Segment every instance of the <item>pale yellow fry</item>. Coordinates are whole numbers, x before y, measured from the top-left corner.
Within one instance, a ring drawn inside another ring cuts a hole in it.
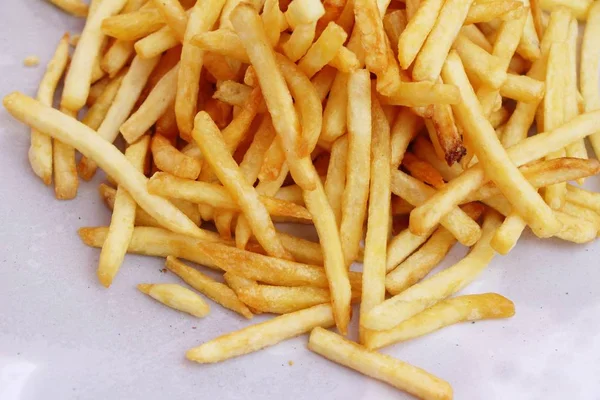
[[[600,230],[600,214],[593,210],[583,206],[573,203],[567,202],[561,207],[561,211],[577,218],[591,222],[595,226],[597,230]]]
[[[132,143],[138,140],[144,133],[148,131],[172,104],[175,98],[177,77],[179,69],[179,63],[164,75],[151,91],[139,108],[120,126],[120,132],[128,143]]]
[[[361,373],[389,384],[399,389],[414,395],[419,398],[427,400],[450,400],[453,396],[451,386],[445,381],[423,370],[384,354],[371,351],[360,345],[345,339],[341,336],[322,328],[315,328],[311,333],[308,346],[310,350],[330,360],[353,369]]]
[[[448,53],[462,26],[473,0],[447,0],[444,4],[440,12],[437,20],[415,61],[412,74],[413,78],[418,81],[428,80],[429,81],[436,81],[439,76]]]
[[[365,54],[365,63],[368,70],[377,74],[381,74],[388,66],[386,43],[386,36],[381,15],[377,6],[377,0],[354,0],[355,27],[360,35],[360,41]]]
[[[94,130],[97,130],[105,118],[117,94],[125,74],[120,74],[112,79],[98,98],[91,107],[89,107],[87,112],[83,118],[82,123]]]
[[[460,30],[460,34],[462,34],[469,38],[471,41],[486,51],[491,54],[493,51],[493,47],[488,40],[484,34],[476,25],[465,25]]]
[[[400,165],[407,148],[410,143],[422,127],[422,120],[409,109],[407,108],[401,108],[391,129],[391,165],[396,168]]]
[[[596,193],[571,185],[567,185],[567,189],[568,189],[566,198],[568,202],[582,206],[590,209],[600,213],[600,193]]]
[[[500,89],[500,94],[504,97],[510,98],[522,102],[535,104],[540,102],[544,98],[545,90],[545,86],[544,82],[525,76],[510,74],[508,74],[506,80]]]
[[[531,61],[535,61],[541,56],[540,49],[540,39],[537,34],[533,20],[533,17],[530,10],[526,13],[528,14],[522,37],[521,38],[520,43],[517,49],[518,54],[524,58]],[[531,1],[527,0],[523,0],[524,7],[529,7]]]
[[[96,60],[101,48],[105,37],[101,30],[101,24],[104,18],[118,13],[125,4],[127,0],[104,0],[98,7],[98,9],[88,18],[72,58],[70,66],[66,76],[61,102],[61,106],[74,111],[80,110],[85,104],[88,96],[91,83],[93,66]]]
[[[54,54],[47,66],[37,91],[37,100],[43,104],[48,106],[52,106],[54,96],[58,83],[63,75],[67,66],[69,59],[69,34],[64,34],[58,44]],[[28,154],[30,164],[35,174],[48,186],[52,181],[53,167],[53,155],[52,138],[36,130],[31,130],[31,142]],[[85,10],[87,14],[87,5]]]
[[[436,194],[436,189],[433,188],[410,176],[401,171],[394,171],[392,174],[392,192],[409,202],[413,206],[417,207]],[[441,219],[440,224],[450,231],[460,242],[466,246],[471,246],[479,240],[481,233],[479,225],[464,212],[460,208],[456,207]],[[429,234],[426,231],[424,235]]]
[[[387,330],[393,328],[402,322],[429,307],[459,291],[473,281],[491,261],[495,254],[490,245],[490,240],[502,221],[500,215],[489,210],[484,220],[482,237],[467,256],[456,264],[429,278],[418,283],[401,293],[382,303],[365,316],[363,326],[370,329],[379,330]]]
[[[312,168],[310,160],[306,157],[300,158],[297,153],[297,145],[299,141],[299,122],[293,104],[292,99],[281,72],[278,67],[273,50],[268,45],[268,41],[261,21],[255,9],[247,4],[242,3],[231,13],[231,21],[247,52],[258,77],[261,89],[269,110],[273,118],[273,124],[281,140],[291,172],[297,184],[307,191],[315,189],[317,179],[311,170]]]
[[[201,33],[193,37],[190,41],[190,43],[204,50],[223,55],[248,64],[250,61],[241,41],[236,33],[227,29],[217,29],[219,30]]]
[[[360,62],[354,52],[343,46],[337,51],[335,57],[327,64],[333,67],[342,72],[350,73],[354,71],[360,67]]]
[[[108,74],[111,79],[113,77],[122,70],[132,57],[134,54],[134,41],[125,41],[117,40],[106,52],[102,58],[100,65],[102,69]]]
[[[367,340],[366,347],[373,350],[382,348],[398,342],[402,342],[426,335],[448,326],[462,322],[489,319],[509,318],[515,315],[515,307],[513,302],[499,294],[491,293],[461,296],[444,300],[405,321],[393,329],[385,331],[372,331]]]
[[[578,49],[579,29],[577,21],[575,19],[570,22],[567,44],[568,44],[568,57],[565,91],[564,112],[565,122],[569,122],[580,113],[577,98],[580,96],[577,85],[579,80],[577,68],[578,56]],[[587,159],[588,157],[586,146],[584,140],[578,140],[567,146],[566,149],[567,156],[577,158]],[[584,180],[582,179],[577,182],[583,184]]]
[[[383,18],[383,23],[384,29],[390,41],[391,48],[397,51],[394,52],[397,54],[398,45],[400,36],[406,29],[408,22],[405,10],[396,10],[386,14]]]
[[[498,186],[513,205],[515,209],[529,224],[536,233],[544,237],[550,237],[559,230],[560,226],[549,207],[518,170],[500,143],[493,128],[483,114],[481,107],[464,71],[459,58],[456,54],[451,54],[445,64],[443,71],[443,77],[446,82],[453,83],[460,89],[463,102],[453,107],[457,117],[474,148],[476,154],[487,174]]]
[[[196,158],[182,153],[173,146],[168,139],[159,134],[155,134],[152,139],[151,148],[154,163],[158,169],[178,177],[193,180],[197,179],[201,171],[201,162]]]
[[[276,317],[270,320],[219,337],[187,351],[186,356],[190,360],[201,363],[214,363],[259,350],[266,347],[274,345],[284,340],[292,338],[308,332],[319,325],[326,328],[334,325],[332,310],[331,306],[327,304],[322,304],[307,309]]]
[[[465,35],[459,35],[454,43],[454,48],[458,53],[463,63],[466,70],[470,72],[482,82],[492,88],[497,89],[501,87],[507,79],[506,68],[502,65],[502,61],[498,57],[489,54],[471,41]]]
[[[234,200],[238,203],[244,214],[249,221],[254,234],[263,248],[270,254],[276,257],[287,258],[292,258],[283,247],[277,236],[270,216],[255,190],[245,179],[239,170],[238,166],[227,149],[226,145],[218,129],[207,113],[201,111],[196,117],[192,134],[195,141],[214,172],[230,193]]]
[[[299,25],[294,30],[288,41],[287,41],[281,46],[284,53],[291,61],[295,62],[303,57],[311,46],[315,36],[316,21],[311,23]]]
[[[192,38],[198,34],[209,31],[216,22],[225,3],[225,0],[204,0],[196,2],[192,9],[189,18],[185,32],[185,39],[183,43],[180,65],[177,81],[177,88],[175,102],[175,111],[177,123],[181,135],[185,138],[190,138],[194,124],[194,117],[196,112],[200,79],[204,56],[204,51],[191,43]]]
[[[398,44],[398,57],[400,64],[403,69],[407,69],[412,64],[424,43],[427,37],[433,28],[444,2],[443,0],[425,0],[420,2],[419,7],[414,15],[410,17],[406,28],[399,37]]]
[[[311,80],[313,86],[322,102],[328,97],[337,73],[336,69],[330,66],[325,67],[314,76]]]
[[[123,154],[110,143],[103,139],[90,129],[73,118],[69,117],[22,94],[15,92],[5,97],[3,102],[6,109],[16,118],[32,127],[50,135],[55,139],[74,147],[84,155],[95,161],[108,175],[112,177],[129,192],[137,204],[145,210],[166,228],[193,236],[199,236],[198,227],[168,201],[158,196],[149,194],[146,188],[147,179],[128,162]]]
[[[325,142],[332,143],[337,139],[346,133],[347,125],[348,82],[349,74],[338,72],[334,80],[324,109],[322,129],[320,139]]]
[[[573,14],[576,18],[582,21],[586,21],[586,19],[589,24],[590,19],[588,15],[591,9],[594,5],[594,0],[540,0],[540,4],[542,9],[548,11],[553,11],[559,8],[564,7],[568,8]]]
[[[396,105],[412,107],[428,106],[434,104],[455,104],[460,102],[460,95],[457,89],[452,85],[429,82],[401,82],[399,91],[390,97],[383,96],[381,100],[383,105]]]
[[[431,142],[424,137],[418,136],[413,143],[412,150],[417,157],[427,162],[435,167],[437,171],[441,174],[445,181],[448,182],[460,175],[463,170],[459,163],[456,163],[449,167],[447,163],[436,156],[434,147]]]
[[[390,217],[390,204],[391,194],[390,183],[391,179],[390,158],[390,127],[386,117],[377,99],[373,95],[372,100],[372,126],[373,138],[372,138],[369,199],[368,212],[368,220],[365,242],[365,249],[363,265],[363,289],[360,310],[361,316],[372,308],[385,300],[385,286],[386,260],[388,229]]]
[[[348,85],[348,153],[346,167],[346,184],[342,200],[342,216],[340,224],[340,237],[346,265],[349,266],[357,257],[360,240],[362,239],[363,227],[369,194],[370,164],[370,156],[372,129],[371,106],[371,84],[368,70],[360,70],[350,74]]]
[[[565,79],[567,72],[566,68],[568,57],[568,48],[565,42],[552,44],[548,57],[548,63],[546,71],[546,92],[544,98],[543,109],[544,117],[543,130],[547,131],[555,129],[564,124],[565,94],[565,87],[566,83]],[[566,182],[550,185],[545,190],[544,195],[544,199],[552,209],[560,209],[565,202],[566,190]],[[564,148],[546,155],[546,159],[554,159],[564,157],[566,154]]]
[[[247,85],[233,81],[229,80],[227,81],[222,81],[217,85],[217,89],[214,93],[212,97],[228,104],[237,106],[242,107],[248,100],[252,92],[253,88]]]
[[[600,79],[597,72],[600,68],[600,42],[598,39],[600,36],[600,2],[594,2],[589,11],[588,20],[585,26],[581,51],[580,80],[580,88],[585,104],[585,108],[587,112],[600,109],[600,93],[598,88],[600,87]],[[600,131],[598,131],[589,137],[590,142],[597,157],[600,153]]]
[[[515,1],[498,0],[472,4],[466,19],[464,23],[465,25],[491,21],[497,18],[507,17],[508,13],[522,7],[523,3],[520,1]],[[510,17],[506,18],[510,20]]]
[[[180,44],[180,42],[173,31],[167,26],[166,26],[136,42],[134,48],[138,56],[145,59],[148,59],[156,57],[160,55],[164,52]]]
[[[514,247],[527,225],[525,221],[516,213],[512,213],[506,217],[506,218],[493,237],[491,243],[492,248],[500,254],[505,255],[509,253]]]
[[[429,235],[415,235],[407,228],[391,239],[389,243],[387,251],[386,272],[390,272],[406,259],[424,243],[428,240]]]
[[[325,14],[325,10],[320,0],[295,0],[290,3],[285,14],[285,17],[290,27],[294,29],[299,25],[315,22]]]
[[[247,307],[242,303],[233,290],[226,285],[216,281],[196,269],[189,266],[180,261],[176,257],[168,256],[166,262],[167,269],[175,274],[194,289],[203,294],[224,307],[236,312],[248,319],[252,319],[253,315]]]
[[[101,284],[106,287],[110,287],[114,278],[118,272],[122,263],[131,239],[133,233],[136,210],[136,203],[124,187],[118,187],[116,193],[111,221],[108,234],[101,251],[97,273],[98,278]],[[125,152],[125,157],[138,171],[143,172],[149,145],[150,137],[145,135],[142,139],[128,147]]]
[[[335,216],[338,227],[342,217],[342,202],[343,194],[345,189],[347,164],[348,140],[347,136],[342,136],[333,143],[330,155],[330,160],[328,166],[327,176],[324,185],[325,191],[327,198]]]
[[[346,32],[334,22],[330,22],[321,35],[312,45],[298,63],[298,66],[306,75],[310,79],[336,56],[337,52],[342,48],[347,36]]]
[[[77,194],[79,183],[76,166],[75,154],[75,150],[72,146],[54,139],[52,150],[53,151],[52,158],[53,162],[54,184],[55,197],[60,200],[69,200],[75,198]],[[75,119],[77,118],[77,113],[63,108],[60,108],[63,114]]]
[[[165,25],[165,20],[158,9],[146,6],[144,8],[130,12],[124,12],[118,15],[110,17],[104,19],[101,26],[102,32],[106,35],[125,41],[134,41],[145,37],[161,28]]]
[[[455,238],[448,230],[443,227],[439,227],[421,248],[400,264],[385,277],[385,287],[390,294],[394,295],[400,293],[419,281],[427,275],[447,254],[456,242]]]
[[[64,11],[77,17],[86,17],[88,14],[88,5],[81,0],[47,0],[51,3],[58,7]]]
[[[239,298],[252,309],[262,312],[278,314],[286,314],[309,308],[321,304],[330,303],[330,298],[329,291],[324,288],[318,288],[306,286],[296,287],[275,286],[258,284],[253,282],[240,288],[236,292]]]
[[[176,284],[138,284],[137,286],[140,291],[148,295],[154,299],[169,307],[189,314],[196,317],[201,318],[209,314],[210,310],[208,304],[196,293],[188,289]]]
[[[143,59],[135,57],[120,86],[116,96],[100,126],[97,131],[99,137],[110,143],[114,142],[118,135],[120,126],[126,121],[149,78],[150,74],[158,63],[160,57],[156,57],[151,59]],[[93,160],[83,157],[78,166],[78,170],[83,179],[89,180],[94,176],[97,166]]]
[[[174,32],[179,41],[183,42],[186,30],[187,18],[185,11],[179,1],[180,0],[152,0],[154,6],[161,14],[168,27]]]

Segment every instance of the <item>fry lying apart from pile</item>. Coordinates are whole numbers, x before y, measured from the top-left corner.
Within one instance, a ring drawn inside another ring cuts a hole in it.
[[[536,236],[585,243],[595,239],[600,228],[600,195],[581,188],[585,179],[600,172],[600,163],[588,156],[584,140],[587,136],[597,157],[600,153],[598,72],[600,63],[600,1],[508,0],[93,0],[89,6],[78,0],[50,0],[60,8],[88,19],[71,55],[68,33],[60,41],[34,99],[17,92],[4,97],[4,105],[15,118],[32,127],[29,158],[33,171],[47,186],[53,183],[57,199],[74,199],[81,178],[90,180],[99,166],[115,185],[102,184],[99,193],[113,212],[109,227],[83,228],[78,232],[86,245],[102,248],[97,274],[102,286],[111,286],[127,252],[167,258],[167,268],[195,291],[173,284],[139,284],[138,289],[168,306],[202,318],[210,312],[202,295],[248,319],[261,312],[282,315],[204,343],[186,352],[189,359],[201,363],[219,362],[310,332],[309,350],[425,399],[451,399],[451,385],[429,373],[374,351],[463,321],[511,317],[515,311],[512,301],[493,293],[452,297],[481,275],[497,253],[508,254],[528,226]],[[315,225],[319,244],[277,231],[277,222]],[[472,248],[464,259],[438,273],[431,273],[457,242]],[[360,303],[359,344],[346,340],[353,302]],[[223,284],[179,259],[224,272]],[[53,109],[54,92],[64,76],[64,87],[59,106]],[[578,21],[587,22],[581,50],[578,46]],[[112,144],[120,134],[128,143],[124,152]],[[348,270],[354,262],[363,262],[362,273]],[[539,133],[528,137],[532,125]],[[339,334],[323,329],[336,326]],[[203,229],[210,222],[217,231]]]

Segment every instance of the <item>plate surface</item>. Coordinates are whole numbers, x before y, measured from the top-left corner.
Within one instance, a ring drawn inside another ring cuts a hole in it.
[[[387,386],[329,362],[306,350],[306,337],[298,338],[250,355],[214,365],[195,365],[183,359],[185,350],[217,336],[249,324],[215,304],[209,317],[199,320],[170,310],[139,293],[134,286],[142,282],[178,282],[172,274],[161,274],[162,260],[129,255],[113,287],[109,291],[98,285],[95,274],[99,251],[82,246],[75,231],[81,226],[107,225],[110,217],[97,193],[98,178],[92,183],[81,183],[79,196],[71,202],[55,201],[52,190],[43,186],[31,173],[27,160],[29,131],[0,109],[0,400],[66,399],[184,399],[195,398],[246,399],[365,399],[410,398]],[[390,347],[384,352],[421,367],[451,382],[457,399],[597,399],[600,392],[600,296],[600,243],[576,246],[553,240],[540,241],[528,234],[508,257],[497,257],[477,281],[467,288],[464,293],[499,292],[516,302],[517,315],[510,320],[488,321],[458,325],[408,343]],[[63,31],[80,31],[82,22],[67,16],[41,0],[0,0],[0,97],[16,89],[33,96],[45,65]],[[23,59],[28,55],[38,55],[42,63],[36,68],[23,67]],[[445,265],[465,254],[465,248],[455,248]],[[600,191],[599,178],[592,178],[587,186]]]

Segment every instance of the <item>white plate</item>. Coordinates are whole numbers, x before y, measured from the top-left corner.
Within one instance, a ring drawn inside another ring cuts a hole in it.
[[[216,305],[207,319],[199,320],[166,308],[136,291],[135,284],[143,282],[177,282],[173,274],[161,274],[162,260],[129,255],[114,285],[109,291],[97,284],[95,272],[99,251],[82,246],[75,231],[80,226],[107,225],[110,216],[97,194],[97,183],[82,183],[77,200],[66,202],[55,201],[52,190],[43,186],[31,173],[26,156],[29,143],[28,129],[12,119],[2,108],[0,116],[0,400],[51,399],[187,399],[191,398],[252,399],[363,399],[410,398],[389,387],[334,364],[306,350],[306,336],[294,339],[260,352],[214,365],[195,365],[183,359],[185,350],[226,332],[245,326],[249,323]],[[457,399],[597,399],[600,395],[600,295],[598,291],[600,246],[596,243],[585,246],[575,246],[555,240],[539,241],[528,235],[508,257],[497,257],[489,268],[465,293],[499,292],[516,302],[517,314],[513,319],[457,325],[409,343],[392,346],[384,352],[423,368],[451,382]],[[0,0],[0,96],[17,89],[33,96],[44,67],[64,30],[79,31],[82,22],[66,16],[41,0]],[[38,55],[42,61],[38,68],[25,68],[21,61],[30,54]],[[466,249],[457,247],[448,259],[456,260]],[[597,177],[591,187],[600,190]]]

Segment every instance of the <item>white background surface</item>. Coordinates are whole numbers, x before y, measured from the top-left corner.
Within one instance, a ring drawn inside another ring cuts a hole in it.
[[[97,183],[82,183],[77,200],[61,203],[31,172],[26,157],[29,144],[29,130],[15,121],[2,108],[0,122],[0,400],[61,399],[173,399],[206,398],[235,399],[365,399],[404,398],[402,393],[320,358],[306,350],[306,337],[294,339],[260,352],[214,365],[196,365],[184,360],[184,351],[216,336],[247,325],[246,321],[212,303],[212,314],[202,321],[168,309],[136,291],[135,284],[143,282],[177,282],[173,274],[161,274],[162,260],[129,255],[113,287],[109,291],[98,285],[95,274],[99,251],[82,246],[75,231],[81,226],[108,225],[109,215],[96,192]],[[600,243],[577,246],[554,240],[539,241],[528,235],[508,257],[497,257],[488,269],[465,293],[499,292],[516,302],[517,315],[510,320],[486,321],[455,326],[420,339],[390,347],[385,352],[423,368],[451,382],[457,399],[600,399],[600,294],[598,290]],[[42,73],[63,31],[79,31],[81,22],[62,13],[40,0],[0,0],[0,96],[17,89],[33,96]],[[21,60],[31,54],[41,57],[40,67],[24,68]],[[456,261],[466,249],[456,248],[449,258]],[[591,186],[600,189],[597,177]]]

